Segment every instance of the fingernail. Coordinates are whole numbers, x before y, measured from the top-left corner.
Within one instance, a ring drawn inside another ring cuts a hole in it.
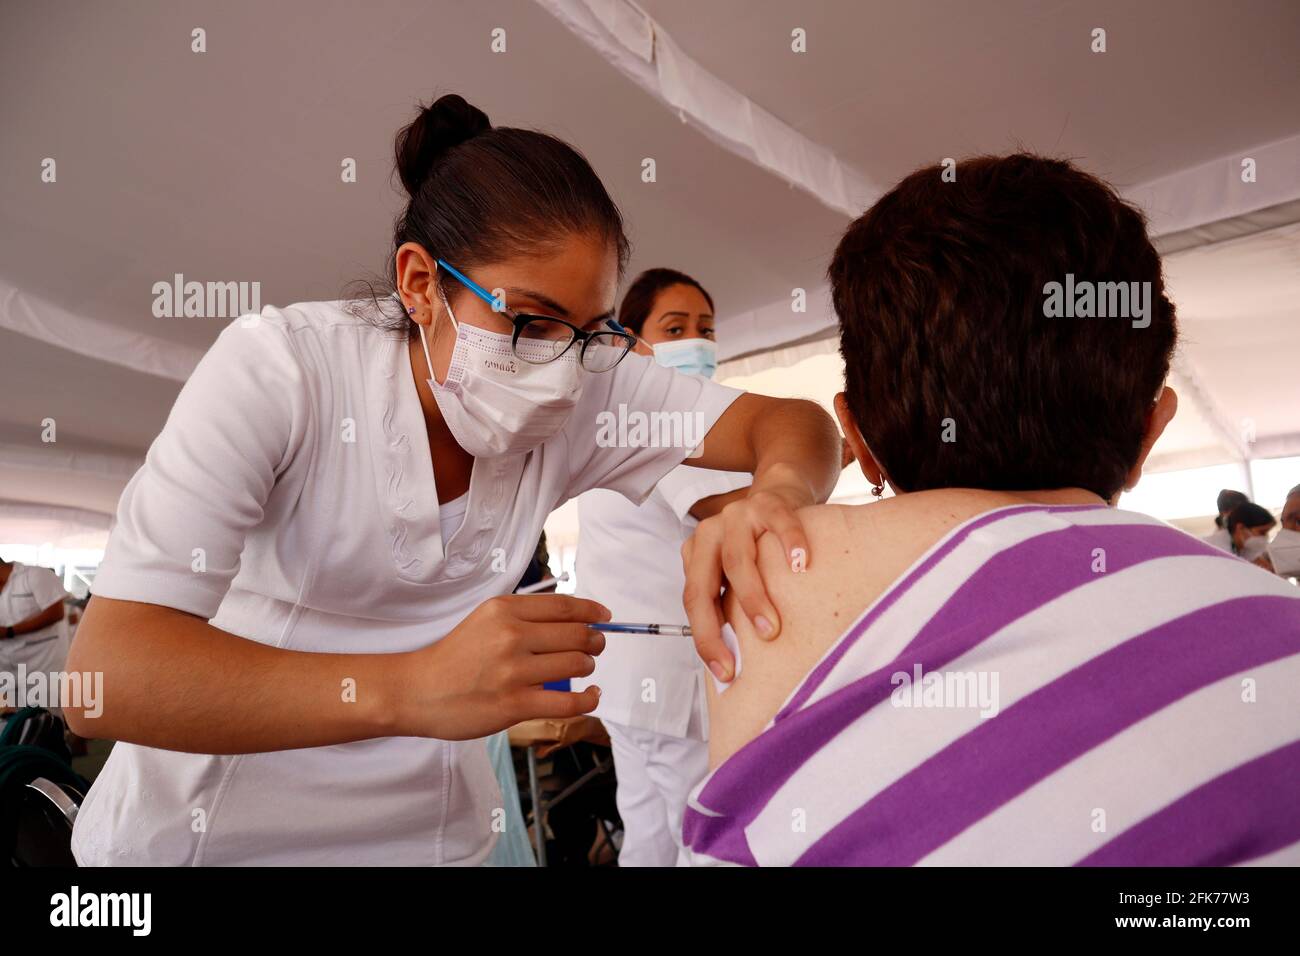
[[[592,685],[592,689],[594,690],[597,697],[599,698],[601,695],[601,691],[600,686]]]
[[[759,615],[754,618],[754,625],[762,636],[770,635],[774,629],[770,621],[765,616]]]
[[[797,547],[791,550],[791,568],[794,573],[803,573],[806,569],[807,557],[805,548]]]
[[[718,681],[724,683],[728,683],[731,679],[727,670],[720,662],[715,660],[709,663],[709,668]]]

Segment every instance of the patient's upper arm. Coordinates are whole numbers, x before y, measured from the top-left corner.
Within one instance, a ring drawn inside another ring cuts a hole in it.
[[[761,731],[813,666],[853,620],[864,603],[861,574],[855,577],[849,569],[861,559],[850,539],[845,507],[817,506],[799,511],[810,546],[807,571],[793,573],[776,536],[768,533],[758,541],[758,566],[770,597],[782,621],[779,635],[771,641],[761,640],[733,594],[726,594],[723,603],[725,615],[739,640],[742,672],[720,695],[709,679],[710,737],[710,765],[714,767]]]
[[[740,642],[742,671],[726,691],[718,695],[709,682],[711,766],[717,765],[761,732],[808,673],[868,607],[941,537],[963,522],[990,509],[1024,501],[1013,494],[960,489],[937,489],[897,496],[863,506],[822,505],[801,509],[799,515],[809,542],[809,560],[805,573],[793,573],[774,534],[767,534],[758,541],[758,568],[782,622],[778,636],[771,641],[760,640],[735,598],[727,594],[723,609]]]

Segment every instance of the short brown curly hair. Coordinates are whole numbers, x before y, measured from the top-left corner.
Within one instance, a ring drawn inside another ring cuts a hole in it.
[[[1103,182],[1067,162],[1022,153],[969,159],[955,165],[955,181],[938,164],[913,172],[848,228],[828,269],[845,367],[847,404],[871,451],[896,487],[907,492],[943,487],[1019,490],[1082,487],[1108,499],[1120,490],[1139,455],[1151,409],[1169,370],[1177,338],[1175,309],[1165,294],[1160,257],[1147,236],[1145,217]],[[1068,275],[1078,280],[1151,283],[1149,323],[1143,327],[1124,318],[1050,318],[1044,305],[1048,283],[1065,281]]]

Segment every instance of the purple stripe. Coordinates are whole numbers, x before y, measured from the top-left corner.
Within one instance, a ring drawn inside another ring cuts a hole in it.
[[[683,818],[683,843],[695,852],[709,855],[715,859],[747,866],[758,866],[748,844],[743,828],[731,826],[728,818],[714,818],[701,813],[688,805]]]
[[[873,797],[809,848],[797,862],[803,865],[912,865],[1019,794],[1128,727],[1198,689],[1246,669],[1300,653],[1300,600],[1287,596],[1248,596],[1226,601],[1173,620],[1133,638],[1043,686],[957,740]],[[868,759],[869,742],[863,741],[864,759]]]
[[[955,631],[966,629],[978,620],[988,635],[1077,587],[1098,580],[1102,573],[1115,573],[1154,559],[1176,556],[1197,556],[1228,560],[1234,556],[1200,542],[1177,529],[1163,525],[1131,525],[1083,526],[1073,525],[1063,530],[1045,533],[992,556],[964,582],[960,589],[922,626],[900,657]],[[1106,572],[1093,571],[1093,551],[1103,548]]]
[[[876,601],[866,614],[850,628],[848,632],[809,674],[777,715],[777,721],[799,709],[816,690],[842,658],[868,628],[942,560],[959,547],[974,531],[1007,518],[1031,512],[1063,513],[1093,510],[1106,507],[1102,505],[1060,506],[1026,505],[1003,508],[977,517],[958,527],[924,559]]]
[[[1091,570],[1091,548],[1106,548],[1108,574],[1163,556],[1203,552],[1194,539],[1168,526],[1074,526],[1036,536],[995,555],[968,580],[939,611],[948,630],[923,629],[927,640],[913,640],[907,649],[887,665],[792,713],[779,715],[771,726],[719,766],[701,792],[698,800],[710,810],[748,822],[797,769],[852,722],[889,697],[894,688],[891,678],[899,670],[910,673],[918,662],[925,672],[939,670],[1018,618],[1060,594],[1098,578]]]
[[[1238,864],[1275,852],[1300,840],[1300,740],[1242,765],[1210,781],[1122,833],[1077,864],[1083,866],[1225,866]]]

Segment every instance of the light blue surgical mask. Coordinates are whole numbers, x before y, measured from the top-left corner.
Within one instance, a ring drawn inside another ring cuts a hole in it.
[[[716,342],[709,339],[695,338],[672,340],[651,345],[655,360],[659,364],[686,374],[712,378],[717,366],[716,352],[717,348]]]

